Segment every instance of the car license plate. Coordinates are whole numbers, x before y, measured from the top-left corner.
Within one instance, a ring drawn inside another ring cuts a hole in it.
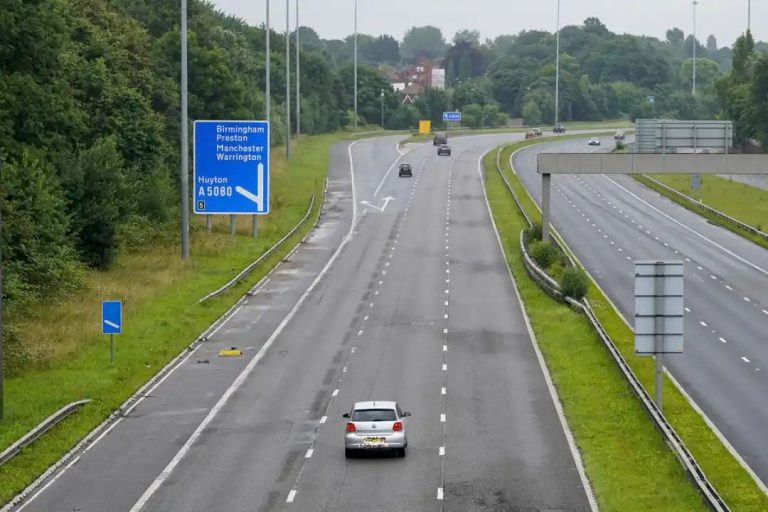
[[[367,437],[364,439],[364,443],[374,445],[379,444],[383,444],[386,438],[382,437]]]

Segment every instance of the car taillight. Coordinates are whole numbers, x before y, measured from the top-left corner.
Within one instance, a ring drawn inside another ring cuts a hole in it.
[[[402,431],[402,423],[398,421],[393,423],[393,431],[400,432],[398,431]]]
[[[356,430],[354,423],[350,422],[348,424],[347,422],[346,431],[349,432],[355,432]]]

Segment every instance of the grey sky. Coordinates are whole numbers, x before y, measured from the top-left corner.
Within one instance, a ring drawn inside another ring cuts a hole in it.
[[[401,39],[405,31],[412,26],[432,24],[441,29],[448,39],[459,29],[478,29],[483,38],[516,33],[523,29],[543,29],[554,31],[556,24],[556,0],[359,0],[358,22],[360,32],[376,35],[386,33]],[[580,24],[586,17],[597,16],[614,32],[652,35],[663,39],[667,29],[677,25],[687,34],[693,31],[693,6],[689,0],[561,0],[561,18],[563,24]],[[717,37],[719,46],[731,45],[746,28],[748,0],[700,0],[697,10],[697,36],[703,43],[710,33]],[[353,12],[354,0],[300,0],[301,24],[312,27],[325,39],[344,37],[353,32]],[[266,0],[211,0],[219,9],[257,25],[264,21]],[[768,40],[768,0],[752,0],[752,30],[758,40]],[[271,0],[273,28],[285,30],[285,0]],[[295,0],[289,0],[291,5],[291,24],[295,22]]]

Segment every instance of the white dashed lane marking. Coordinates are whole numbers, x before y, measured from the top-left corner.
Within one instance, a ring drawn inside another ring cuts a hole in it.
[[[338,388],[333,391],[332,396],[334,397],[338,396],[340,390]]]
[[[311,458],[314,450],[311,448],[309,449],[308,449],[304,457],[308,459]]]
[[[746,357],[742,356],[741,359],[746,363],[750,363],[751,361]]]
[[[721,337],[720,336],[719,341],[720,341],[724,344],[727,344],[727,340],[725,338]]]
[[[294,500],[297,493],[297,492],[295,489],[290,491],[286,500],[287,503],[292,503]]]

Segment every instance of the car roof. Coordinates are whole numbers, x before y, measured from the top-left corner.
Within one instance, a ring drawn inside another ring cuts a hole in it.
[[[366,401],[364,402],[355,402],[353,410],[370,409],[396,409],[396,402],[392,401]]]

